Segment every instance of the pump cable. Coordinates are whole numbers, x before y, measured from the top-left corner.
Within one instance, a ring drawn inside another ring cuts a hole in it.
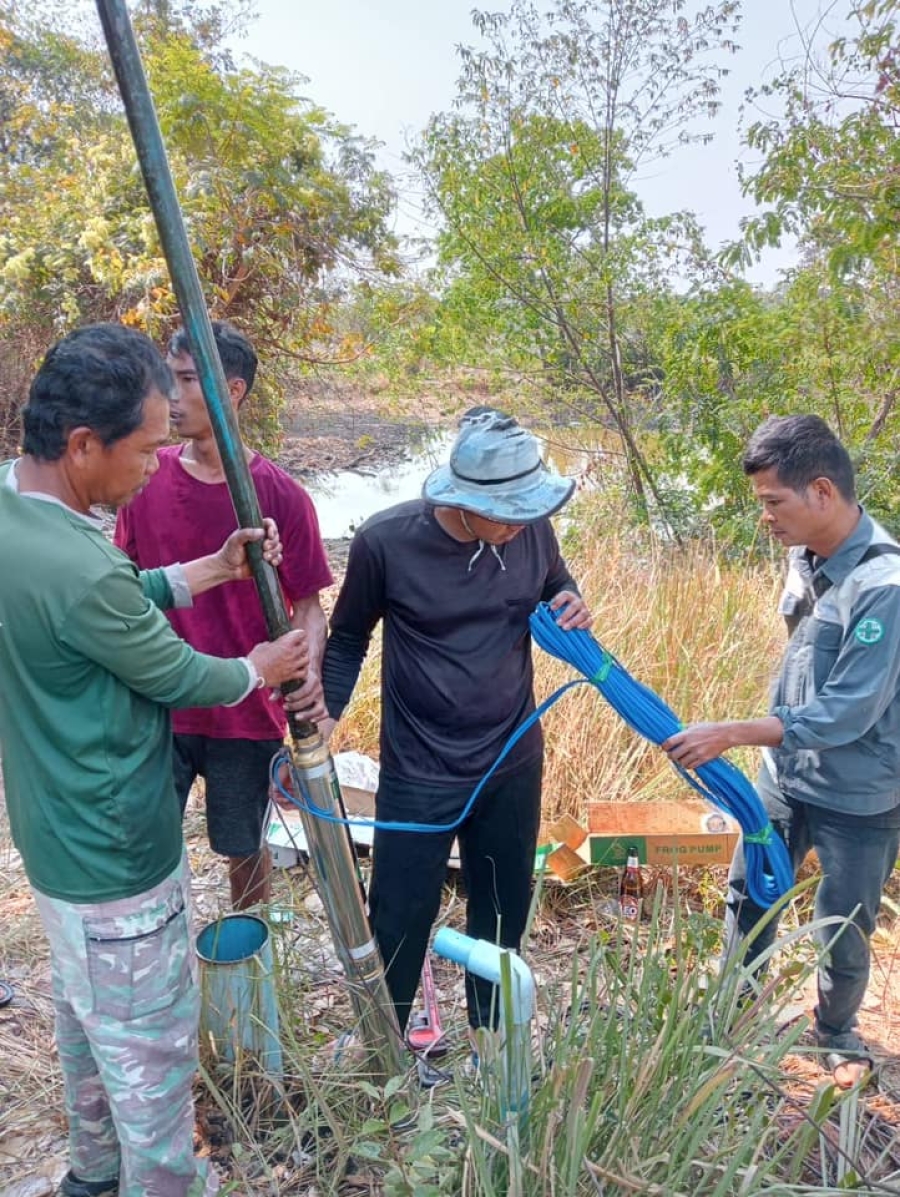
[[[638,681],[585,629],[562,630],[547,603],[540,603],[530,618],[531,633],[536,643],[546,652],[579,670],[630,727],[651,742],[659,745],[684,727],[671,709],[656,693]],[[773,827],[754,787],[742,772],[723,756],[689,771],[673,761],[673,766],[690,785],[707,800],[734,818],[742,829],[748,894],[756,905],[767,908],[784,896],[794,885],[793,870],[786,846]]]
[[[510,736],[491,768],[479,781],[456,820],[443,824],[349,818],[333,814],[315,804],[298,769],[289,770],[300,789],[299,796],[285,787],[280,777],[282,766],[292,764],[287,750],[274,754],[270,769],[271,785],[287,802],[321,820],[388,831],[437,834],[454,832],[466,821],[483,787],[524,734],[569,690],[578,685],[592,684],[631,728],[658,746],[683,727],[665,701],[631,676],[625,668],[584,629],[562,630],[548,604],[541,602],[529,618],[532,637],[542,650],[577,669],[584,676],[565,683],[539,705]],[[672,761],[673,766],[702,797],[735,818],[742,830],[748,894],[755,904],[766,909],[785,895],[795,883],[787,848],[773,827],[751,782],[723,756],[691,772]]]

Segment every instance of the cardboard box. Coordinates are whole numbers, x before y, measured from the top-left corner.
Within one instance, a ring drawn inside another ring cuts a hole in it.
[[[371,848],[374,837],[375,792],[378,786],[379,766],[373,759],[361,753],[351,751],[334,754],[333,762],[350,825],[350,835],[357,847]],[[266,814],[264,837],[275,867],[290,867],[297,864],[308,855],[308,843],[299,809],[291,807],[283,808],[270,801]]]
[[[571,881],[587,867],[587,861],[578,853],[589,833],[570,815],[564,815],[560,819],[546,827],[538,843],[535,865],[535,872],[545,871],[546,875],[564,882]]]
[[[270,801],[265,818],[265,838],[275,867],[291,867],[299,863],[308,853],[308,843],[299,809],[280,807]],[[374,837],[374,793],[342,784],[341,790],[348,817],[354,821],[350,828],[351,838],[358,847],[371,847]]]
[[[641,863],[655,866],[729,864],[740,835],[740,827],[734,819],[706,803],[698,800],[686,800],[682,802],[588,802],[588,833],[578,853],[589,864],[601,866],[624,867],[628,847],[635,846]]]

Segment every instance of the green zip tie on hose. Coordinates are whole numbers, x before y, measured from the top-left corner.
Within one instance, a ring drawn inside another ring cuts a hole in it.
[[[767,846],[772,843],[774,832],[773,826],[770,821],[763,829],[758,832],[750,833],[745,832],[743,838],[745,843],[758,844],[763,846]]]
[[[588,679],[590,683],[599,686],[606,682],[615,663],[614,658],[607,652],[603,650],[601,665],[594,675]]]

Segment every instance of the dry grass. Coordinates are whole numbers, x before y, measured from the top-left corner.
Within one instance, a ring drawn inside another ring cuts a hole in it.
[[[710,551],[679,552],[595,532],[587,509],[570,562],[594,611],[596,636],[635,676],[661,694],[683,720],[750,715],[763,710],[768,678],[778,659],[783,633],[773,612],[778,581],[766,568],[720,565]],[[306,913],[307,880],[293,871],[278,873],[276,897],[296,913],[283,948],[283,1029],[303,1093],[291,1126],[273,1134],[233,1101],[226,1077],[218,1101],[199,1088],[203,1149],[212,1152],[237,1192],[304,1195],[386,1193],[378,1179],[385,1169],[365,1164],[355,1147],[367,1112],[354,1079],[333,1068],[317,1071],[324,1046],[352,1017],[346,994],[327,958],[329,945],[321,917]],[[0,825],[0,975],[16,985],[16,1002],[0,1012],[0,1194],[21,1197],[48,1197],[66,1166],[60,1079],[53,1049],[47,951],[20,864]],[[549,821],[568,811],[581,820],[586,799],[679,798],[685,787],[658,750],[649,748],[619,722],[596,692],[585,686],[564,697],[545,719],[547,750],[545,814]],[[613,950],[622,929],[609,901],[616,879],[609,870],[590,870],[571,886],[545,885],[531,931],[527,955],[538,979],[540,1034],[549,1035],[591,967],[618,967]],[[900,982],[895,965],[898,939],[891,908],[875,939],[872,983],[862,1015],[862,1028],[886,1063],[879,1094],[867,1098],[861,1117],[868,1171],[895,1179],[900,1167],[900,1071],[892,1054],[900,1028]],[[666,889],[660,955],[643,957],[644,970],[657,970],[665,983],[669,957],[693,977],[715,954],[723,869],[684,875],[676,892],[667,873],[655,877]],[[227,909],[224,867],[207,849],[199,812],[193,810],[186,824],[200,925]],[[378,722],[378,652],[374,652],[332,746],[377,754]],[[821,1070],[804,1053],[788,1055],[776,1092],[783,1137],[787,1142],[822,1086]],[[445,1020],[456,1045],[452,1066],[461,1067],[465,1041],[462,975],[440,960],[434,968]],[[452,1086],[429,1102],[442,1134],[458,1155],[459,1095]],[[572,676],[571,670],[536,651],[537,692],[541,698]],[[450,885],[440,920],[459,926],[463,902]],[[647,1191],[634,1171],[621,1184],[606,1181],[605,1192]],[[812,1184],[827,1162],[820,1149],[811,1152],[804,1180]],[[601,1089],[614,1104],[618,1081],[614,1059],[608,1076],[597,1073]],[[383,1140],[402,1162],[404,1136],[386,1131]],[[318,1140],[316,1159],[298,1162],[297,1145]],[[792,997],[809,1010],[815,995],[808,980]],[[790,931],[807,913],[799,907],[784,920]],[[677,930],[694,918],[692,947]],[[616,1049],[607,1027],[600,1048]],[[548,1121],[548,1151],[557,1139]],[[750,753],[742,762],[750,772],[755,763]],[[809,969],[809,948],[800,952]]]
[[[49,954],[18,854],[10,847],[5,821],[5,813],[0,803],[0,978],[15,986],[15,1002],[0,1012],[0,1192],[7,1193],[3,1181],[10,1182],[23,1174],[21,1161],[28,1159],[24,1174],[34,1178],[59,1179],[58,1159],[65,1146],[65,1128],[62,1110],[62,1083],[55,1061],[52,1034],[53,1017],[49,989]],[[50,1171],[43,1171],[49,1159]]]
[[[765,573],[734,566],[725,570],[703,549],[679,556],[656,548],[640,560],[628,556],[619,540],[601,546],[602,566],[596,562],[577,572],[595,616],[594,635],[636,678],[658,693],[684,722],[749,716],[763,710],[768,675],[778,658],[778,629],[772,616],[774,583]],[[684,798],[687,789],[660,752],[637,737],[589,686],[564,697],[545,717],[547,744],[546,817],[566,812],[581,818],[584,800]],[[538,654],[536,683],[539,699],[573,675],[569,668]]]
[[[779,658],[785,634],[774,609],[779,583],[769,568],[742,563],[722,564],[708,546],[678,552],[653,540],[642,546],[615,533],[588,536],[580,532],[581,547],[568,554],[569,564],[594,614],[594,636],[639,680],[661,695],[683,721],[750,717],[764,712],[769,680]],[[583,821],[587,800],[684,798],[687,788],[661,752],[635,735],[589,685],[568,692],[545,716],[546,756],[543,815],[549,823],[565,813]],[[378,757],[378,644],[373,647],[352,701],[335,734],[334,749],[354,748]],[[539,702],[577,675],[572,669],[535,649],[535,690]],[[753,774],[756,764],[752,749],[736,760]],[[589,528],[593,525],[588,495],[579,516]]]

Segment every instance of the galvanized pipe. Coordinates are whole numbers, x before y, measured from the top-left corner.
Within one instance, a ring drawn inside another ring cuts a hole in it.
[[[523,1131],[527,1124],[531,1090],[531,1025],[534,1009],[535,984],[532,972],[517,953],[485,940],[477,940],[447,927],[442,927],[433,940],[433,950],[437,955],[460,964],[468,971],[500,987],[500,1039],[495,1049],[496,1061],[486,1061],[487,1065],[499,1061],[500,1071],[500,1109],[505,1119],[519,1122]]]
[[[124,0],[95,0],[160,239],[183,318],[239,526],[260,527],[262,517],[214,338],[195,263],[190,249],[154,106]],[[366,916],[355,851],[347,828],[338,823],[321,820],[302,809],[301,816],[335,946],[346,973],[362,1041],[369,1054],[371,1070],[385,1079],[403,1072],[400,1031],[384,977],[384,968]],[[296,780],[315,791],[317,804],[334,816],[344,813],[340,790],[330,755],[314,723],[289,718]],[[276,572],[263,560],[259,543],[249,547],[252,572],[272,640],[289,631],[289,622]]]

